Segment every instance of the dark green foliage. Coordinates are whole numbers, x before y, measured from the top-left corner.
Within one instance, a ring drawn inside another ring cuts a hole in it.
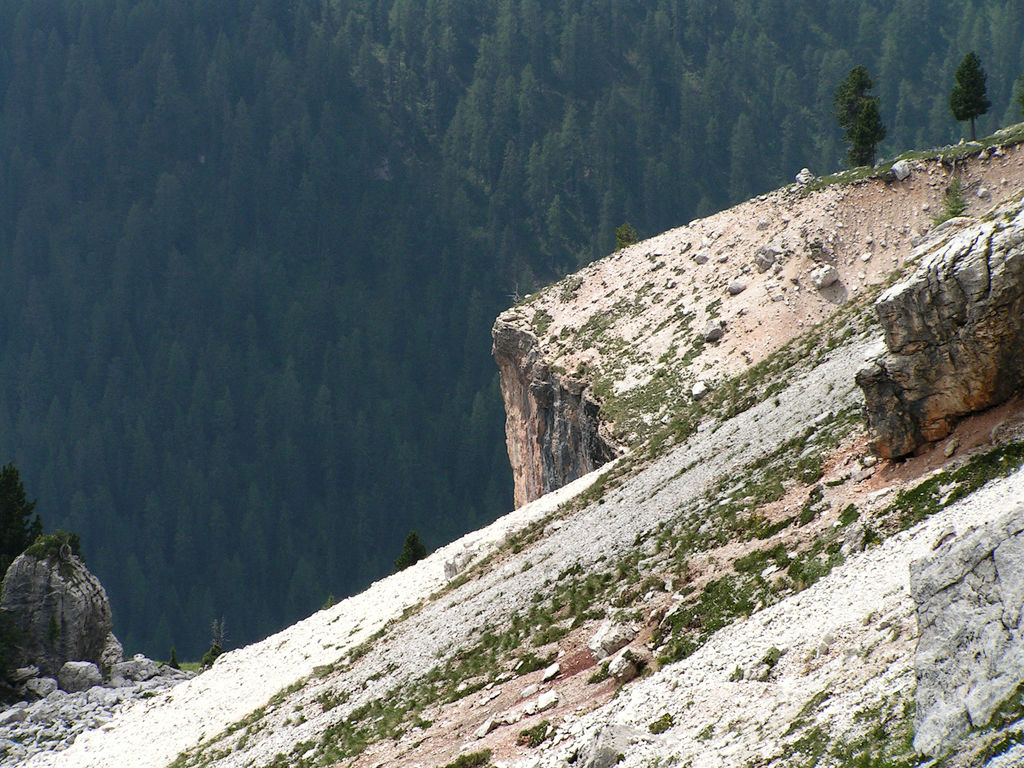
[[[6,613],[0,613],[0,677],[3,677],[8,668],[8,664],[7,659],[9,651],[17,641],[17,631],[11,624]]]
[[[71,533],[61,530],[57,530],[51,533],[39,535],[31,545],[24,552],[40,559],[60,557],[63,550],[82,559],[81,550],[81,541],[78,533]]]
[[[967,204],[964,197],[962,183],[959,177],[954,177],[949,184],[944,192],[943,203],[943,210],[939,215],[935,217],[935,223],[937,224],[960,215],[966,210]]]
[[[218,644],[214,643],[203,656],[200,663],[200,669],[212,666],[218,657],[224,652],[222,647]]]
[[[975,140],[975,119],[985,114],[992,104],[986,97],[986,82],[987,76],[980,64],[980,60],[972,50],[963,58],[954,75],[955,83],[949,98],[950,107],[956,121],[970,121],[971,140]]]
[[[880,117],[877,99],[869,99],[861,111],[851,136],[851,146],[847,156],[851,165],[857,166],[864,165],[874,165],[877,145],[885,138],[886,129]]]
[[[24,551],[41,534],[42,526],[38,513],[33,517],[36,501],[28,502],[20,474],[12,462],[0,469],[0,582],[14,559]]]
[[[848,133],[854,129],[858,122],[860,114],[866,101],[870,100],[868,93],[875,83],[864,66],[858,65],[852,69],[833,94],[833,108],[836,119],[840,127]]]
[[[177,656],[176,648],[172,646],[170,652],[170,656],[168,666],[173,669],[178,670],[180,669],[180,665]]]
[[[407,536],[404,543],[402,551],[399,556],[395,561],[394,568],[396,572],[403,570],[421,560],[427,553],[425,545],[422,544],[416,531],[411,531]]]
[[[626,222],[615,229],[615,250],[620,250],[638,242],[638,235],[635,229],[629,222]]]
[[[1024,76],[1022,76],[1016,81],[1015,94],[1015,101],[1019,109],[1021,115],[1024,116]]]
[[[492,753],[490,749],[485,749],[476,752],[468,753],[461,755],[454,761],[444,766],[443,768],[482,768],[490,764],[491,755]]]
[[[674,719],[672,715],[666,712],[659,718],[648,725],[648,730],[653,734],[661,734],[668,730],[674,723]]]
[[[539,723],[529,728],[521,730],[517,737],[516,744],[533,748],[540,746],[550,735],[548,732],[551,724],[549,720],[544,720]]]
[[[844,130],[843,140],[850,145],[847,154],[847,162],[852,166],[873,165],[877,146],[885,137],[886,129],[880,118],[878,103],[878,98],[868,94],[874,83],[863,66],[857,66],[852,69],[845,80],[839,86],[833,96],[833,108],[838,123]]]
[[[213,0],[59,3],[13,0],[0,6],[0,264],[5,298],[0,307],[0,447],[51,511],[47,523],[85,532],[90,564],[110,594],[119,636],[128,650],[163,655],[173,642],[194,659],[207,648],[197,631],[212,615],[229,615],[239,644],[256,639],[318,608],[328,591],[344,597],[391,571],[404,532],[430,524],[432,542],[448,541],[511,508],[511,479],[503,444],[504,417],[487,333],[495,315],[511,301],[609,251],[622,220],[653,234],[790,180],[798,168],[833,169],[845,151],[829,111],[834,87],[857,61],[875,73],[893,148],[936,145],[955,137],[944,103],[950,76],[962,54],[950,41],[969,39],[991,62],[990,98],[1009,105],[1022,43],[1018,6],[1008,0],[986,2],[986,24],[951,3],[908,8],[874,0],[846,2],[584,3],[579,0],[412,4],[395,0],[307,3]]]

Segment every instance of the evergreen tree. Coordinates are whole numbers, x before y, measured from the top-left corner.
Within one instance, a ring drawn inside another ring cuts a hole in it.
[[[880,118],[877,99],[869,99],[865,104],[853,129],[848,157],[852,165],[856,166],[865,165],[874,165],[877,145],[886,136],[886,129]]]
[[[991,103],[986,97],[986,83],[987,75],[981,67],[979,57],[972,51],[967,54],[958,67],[954,76],[955,84],[950,94],[950,105],[954,118],[958,121],[970,120],[971,141],[975,140],[975,119],[988,111]]]
[[[24,551],[42,533],[42,525],[38,514],[31,518],[37,501],[27,502],[25,490],[18,471],[12,462],[0,469],[0,581],[14,559]]]
[[[407,536],[405,540],[402,552],[395,562],[395,571],[397,572],[405,569],[414,564],[426,556],[426,549],[420,540],[416,531],[411,531]]]
[[[1021,114],[1024,115],[1024,76],[1021,76],[1016,82],[1015,100],[1019,106]]]
[[[854,130],[861,112],[865,103],[869,98],[868,93],[874,84],[865,67],[858,65],[852,69],[836,90],[833,96],[834,113],[839,125],[845,132],[844,139]]]
[[[843,141],[850,145],[847,154],[847,162],[852,166],[873,164],[877,143],[883,139],[886,134],[886,129],[880,118],[877,97],[871,96],[869,92],[875,83],[864,66],[855,66],[839,85],[833,96],[834,113],[840,127],[844,129]]]
[[[634,227],[628,221],[616,228],[615,233],[616,245],[615,249],[620,250],[638,242],[638,235]]]

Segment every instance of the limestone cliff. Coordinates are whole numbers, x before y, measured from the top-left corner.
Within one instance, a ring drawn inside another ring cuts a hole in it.
[[[537,337],[500,319],[493,328],[493,353],[499,368],[501,385],[507,413],[506,436],[508,451],[513,469],[515,503],[518,507],[589,473],[614,457],[616,452],[601,428],[598,405],[583,382],[553,372],[539,357]]]
[[[967,215],[980,216],[999,202],[1018,197],[1024,178],[1024,152],[1019,144],[991,147],[952,162],[942,156],[899,163],[899,169],[857,183],[828,185],[818,190],[794,184],[618,251],[539,292],[502,314],[494,325],[494,354],[499,367],[507,417],[506,432],[518,506],[601,464],[616,451],[636,446],[678,411],[678,404],[696,399],[757,364],[866,293],[873,293],[921,257],[919,246],[928,238],[951,178],[958,178],[967,195]]]
[[[956,230],[956,222],[950,222],[953,234],[939,233],[939,241],[924,245],[919,268],[907,279],[886,290],[874,304],[884,331],[888,352],[857,374],[857,381],[864,390],[868,420],[879,454],[885,457],[905,456],[926,442],[944,438],[962,416],[998,404],[1020,390],[1024,381],[1024,215],[1019,200],[996,211],[990,220]]]

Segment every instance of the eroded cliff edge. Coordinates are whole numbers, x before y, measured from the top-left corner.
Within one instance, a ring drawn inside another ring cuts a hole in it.
[[[615,457],[617,451],[600,424],[599,407],[585,383],[552,371],[540,358],[538,339],[532,333],[499,318],[493,329],[493,354],[499,368],[501,387],[506,409],[506,440],[513,471],[515,505],[519,507],[588,473]]]
[[[674,416],[678,402],[699,398],[763,361],[792,340],[824,322],[836,312],[916,266],[952,179],[958,179],[966,196],[967,216],[979,216],[1018,196],[1024,177],[1024,145],[1011,142],[958,154],[953,161],[943,155],[903,162],[901,172],[879,171],[873,178],[821,187],[794,184],[613,253],[533,295],[500,315],[492,332],[506,410],[506,435],[518,506],[561,486],[639,443]]]

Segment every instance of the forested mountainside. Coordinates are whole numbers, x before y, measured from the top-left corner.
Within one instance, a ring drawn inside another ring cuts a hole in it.
[[[488,338],[491,319],[515,297],[612,249],[615,227],[627,220],[647,236],[786,181],[802,166],[831,170],[843,152],[830,108],[835,85],[858,63],[874,74],[888,136],[880,151],[942,143],[960,136],[947,104],[953,71],[966,51],[975,49],[987,71],[992,112],[978,121],[983,134],[1015,113],[1010,90],[1024,63],[1024,2],[726,1],[352,0],[338,3],[217,0],[12,0],[0,6],[0,271],[0,459],[16,463],[48,526],[78,530],[90,565],[112,595],[116,630],[129,650],[198,656],[211,618],[224,618],[232,644],[252,640],[388,572],[410,527],[433,547],[509,508],[512,485],[502,438],[502,412]]]

